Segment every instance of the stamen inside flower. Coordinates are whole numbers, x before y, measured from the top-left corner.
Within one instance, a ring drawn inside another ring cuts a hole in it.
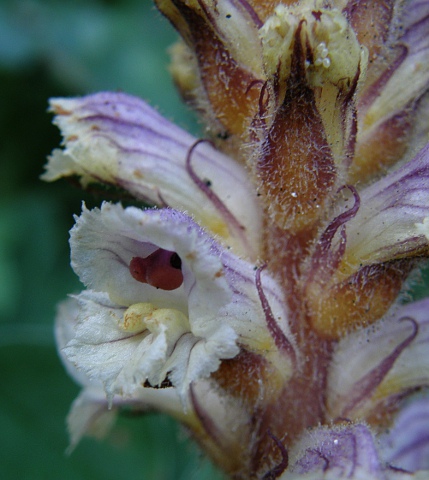
[[[131,306],[126,310],[122,319],[118,323],[119,327],[123,330],[127,332],[134,333],[139,333],[147,329],[146,319],[152,316],[156,309],[152,304],[148,303],[138,303]]]
[[[180,311],[173,309],[162,308],[158,309],[152,303],[136,303],[127,308],[122,318],[118,322],[118,326],[124,331],[132,333],[140,333],[146,330],[154,334],[159,334],[161,331],[168,330],[170,334],[178,338],[190,329],[188,318]]]
[[[180,287],[183,282],[183,274],[181,270],[182,261],[178,254],[174,252],[162,249],[158,249],[145,258],[139,257],[133,257],[130,263],[129,268],[132,277],[139,282],[148,284],[156,288],[164,290],[174,290]]]

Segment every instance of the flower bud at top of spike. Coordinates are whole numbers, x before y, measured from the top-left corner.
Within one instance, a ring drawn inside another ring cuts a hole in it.
[[[361,62],[363,52],[356,38],[345,17],[338,11],[314,7],[310,8],[305,3],[297,6],[289,7],[281,4],[277,6],[273,15],[269,17],[260,31],[264,53],[265,67],[269,75],[280,74],[280,83],[284,83],[290,74],[291,58],[293,54],[294,41],[301,41],[306,52],[305,64],[308,83],[314,87],[322,86],[328,82],[341,88],[341,83],[346,82],[354,78]],[[300,24],[302,26],[299,38],[294,36]]]

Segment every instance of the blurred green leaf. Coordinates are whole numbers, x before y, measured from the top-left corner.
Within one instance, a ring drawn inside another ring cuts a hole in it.
[[[1,443],[0,448],[0,474],[3,479],[38,480],[78,479],[99,480],[111,479],[148,480],[193,480],[221,478],[208,463],[200,458],[196,448],[186,441],[178,426],[167,417],[151,414],[139,417],[121,417],[106,441],[101,442],[90,439],[84,439],[71,456],[66,456],[67,438],[64,420],[67,413],[68,405],[77,393],[77,389],[67,378],[58,361],[54,349],[26,345],[0,349],[0,362],[2,366],[2,393],[0,400]]]
[[[108,2],[109,6],[97,1],[88,2],[19,0],[3,2],[0,6],[0,64],[8,68],[17,67],[36,61],[46,65],[51,75],[68,90],[81,94],[104,89],[121,90],[144,97],[170,115],[180,111],[180,122],[195,125],[192,115],[184,108],[167,73],[168,57],[167,49],[178,37],[167,22],[154,8],[151,1]]]

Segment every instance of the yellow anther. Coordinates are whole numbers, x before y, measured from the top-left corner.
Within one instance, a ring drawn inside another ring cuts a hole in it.
[[[130,306],[125,312],[122,319],[118,322],[118,326],[123,330],[130,333],[140,333],[147,330],[151,333],[158,333],[162,330],[168,330],[173,335],[181,335],[182,333],[190,330],[188,318],[181,312],[175,309],[161,308],[156,308],[152,303],[137,303]]]
[[[152,314],[156,309],[153,304],[147,303],[137,303],[130,306],[125,312],[122,319],[118,323],[119,327],[123,330],[131,333],[135,333],[144,331],[147,327],[146,321]]]

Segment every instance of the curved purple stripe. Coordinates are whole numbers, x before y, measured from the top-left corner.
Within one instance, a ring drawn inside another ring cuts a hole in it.
[[[346,416],[364,400],[364,399],[369,397],[381,383],[389,372],[400,355],[412,342],[416,337],[419,331],[419,327],[415,319],[408,317],[404,317],[398,321],[408,321],[412,323],[413,327],[413,332],[392,351],[379,365],[375,367],[362,378],[361,380],[354,384],[354,393],[348,403],[343,409],[340,416]]]
[[[331,268],[335,268],[344,253],[346,245],[346,234],[344,224],[356,215],[360,206],[360,197],[355,187],[351,185],[347,185],[340,188],[338,192],[347,187],[352,192],[355,202],[351,208],[339,215],[330,223],[320,238],[316,246],[312,259],[312,265],[311,267],[312,277],[319,268],[322,263],[325,267],[328,263]],[[343,227],[340,232],[341,238],[340,244],[338,250],[335,252],[330,252],[332,241],[335,235],[340,227]],[[329,262],[327,261],[329,257]]]
[[[272,434],[272,432],[268,429],[267,433],[270,438],[274,441],[279,449],[282,456],[282,459],[280,463],[266,473],[262,478],[262,480],[274,480],[280,476],[288,467],[289,461],[289,457],[288,452],[286,448],[280,440],[279,438]]]
[[[262,287],[261,277],[261,273],[265,266],[261,266],[256,270],[255,283],[260,301],[264,312],[268,329],[278,349],[289,356],[294,364],[296,363],[296,353],[293,346],[279,326],[275,319]]]
[[[360,206],[360,198],[358,193],[356,189],[353,185],[347,185],[342,187],[338,190],[338,194],[342,189],[348,188],[352,192],[355,202],[351,208],[345,212],[339,215],[330,223],[321,237],[319,243],[321,247],[327,250],[337,230],[349,220],[355,216]]]
[[[200,404],[194,391],[192,382],[189,389],[191,402],[195,411],[196,415],[202,424],[205,431],[216,443],[220,447],[222,444],[222,435],[212,418],[209,417]]]
[[[262,21],[259,17],[256,12],[246,0],[232,0],[232,3],[236,4],[238,3],[249,15],[254,22],[258,29],[262,27],[263,26],[263,22]]]
[[[219,212],[224,218],[230,231],[234,232],[243,243],[249,251],[253,249],[252,248],[248,241],[245,231],[246,229],[229,210],[215,192],[203,181],[198,177],[191,165],[191,157],[196,147],[203,142],[207,142],[211,144],[210,140],[200,139],[195,142],[190,149],[187,155],[186,162],[186,170],[190,177],[198,188],[205,194]]]
[[[359,114],[362,115],[376,99],[380,94],[382,90],[388,82],[395,72],[401,65],[405,60],[408,55],[409,49],[403,44],[398,46],[399,54],[392,63],[378,78],[366,91],[359,101]]]

